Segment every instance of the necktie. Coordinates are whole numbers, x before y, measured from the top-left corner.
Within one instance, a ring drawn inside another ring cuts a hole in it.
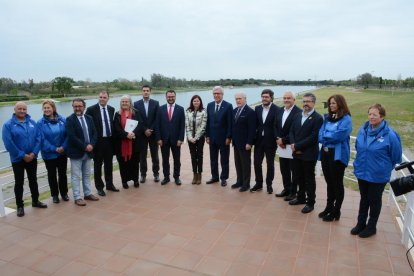
[[[238,109],[235,116],[235,121],[237,121],[239,117],[241,112],[241,108],[238,108]]]
[[[171,121],[172,117],[172,104],[170,104],[168,112],[168,120]]]
[[[215,113],[217,113],[219,109],[219,105],[217,104],[216,106]]]
[[[106,108],[103,108],[104,119],[106,134],[107,137],[110,137],[111,135],[110,129],[107,116],[106,112]]]
[[[89,144],[90,142],[89,137],[86,126],[85,120],[83,116],[81,118],[81,122],[84,138],[86,143]]]

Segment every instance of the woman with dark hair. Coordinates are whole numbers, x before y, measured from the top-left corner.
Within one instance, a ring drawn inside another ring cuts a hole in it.
[[[41,152],[47,171],[49,185],[53,203],[59,203],[59,192],[64,202],[69,200],[68,194],[67,177],[67,156],[65,152],[67,145],[67,138],[65,126],[65,118],[57,113],[55,102],[51,100],[46,100],[42,102],[43,116],[37,124],[41,138]]]
[[[354,163],[354,174],[357,178],[361,197],[360,201],[357,224],[351,231],[351,235],[359,235],[360,238],[366,238],[376,234],[376,225],[381,211],[382,203],[382,194],[386,185],[390,179],[392,171],[397,163],[401,163],[402,155],[402,147],[399,135],[392,129],[384,119],[386,114],[385,109],[380,104],[376,104],[369,107],[368,112],[368,120],[360,129],[357,136],[355,146],[357,154]]]
[[[321,161],[324,177],[327,184],[327,203],[325,209],[318,216],[325,221],[339,220],[341,215],[341,208],[344,197],[344,188],[343,181],[345,169],[348,165],[350,157],[350,135],[352,131],[352,121],[350,112],[345,99],[342,95],[334,95],[328,98],[328,114],[325,113],[324,122],[319,132],[319,142],[322,146],[319,157]]]
[[[205,133],[206,129],[207,115],[206,111],[203,107],[203,105],[201,97],[195,94],[191,99],[189,107],[186,112],[186,133],[190,151],[192,164],[193,173],[193,177],[192,184],[201,184],[203,161],[203,149],[205,141]]]
[[[133,108],[131,96],[125,95],[120,98],[120,110],[115,113],[114,120],[114,135],[116,138],[115,147],[115,151],[119,166],[122,185],[124,189],[128,189],[129,187],[127,182],[131,180],[134,182],[134,187],[139,188],[139,183],[138,179],[139,171],[139,142],[136,138],[143,132],[142,121],[139,113]],[[139,122],[135,129],[126,131],[125,128],[128,118]]]

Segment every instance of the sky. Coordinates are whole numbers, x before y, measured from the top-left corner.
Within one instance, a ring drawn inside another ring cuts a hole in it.
[[[206,0],[202,1],[190,0],[161,1],[157,0],[0,0],[0,77],[7,77],[19,81],[32,79],[36,82],[49,81],[58,76],[67,76],[76,80],[109,81],[120,78],[132,80],[150,79],[151,73],[157,73],[170,77],[205,80],[233,78],[241,79],[248,78],[287,80],[342,80],[353,79],[366,72],[391,79],[414,77],[414,0],[349,0],[345,1],[325,0]]]

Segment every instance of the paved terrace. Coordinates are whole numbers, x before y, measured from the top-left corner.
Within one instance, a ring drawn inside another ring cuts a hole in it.
[[[186,144],[182,151],[182,175],[183,185],[179,187],[172,183],[165,186],[153,182],[151,177],[137,189],[131,187],[127,190],[122,189],[118,172],[115,173],[115,183],[122,191],[118,193],[111,193],[97,202],[89,202],[86,207],[74,206],[73,201],[56,204],[49,202],[49,207],[45,210],[26,208],[26,216],[18,219],[14,213],[0,220],[0,275],[209,275],[390,275],[413,275],[405,258],[405,253],[395,221],[388,207],[384,206],[381,215],[377,235],[368,239],[362,239],[348,234],[356,221],[359,198],[359,193],[347,190],[340,221],[331,223],[321,221],[317,216],[325,205],[325,181],[321,178],[317,179],[317,205],[315,211],[306,215],[300,213],[302,206],[290,206],[281,199],[263,192],[253,193],[241,193],[230,188],[235,178],[235,169],[231,166],[231,176],[228,186],[224,188],[219,185],[191,185],[192,175],[188,148]],[[276,192],[281,190],[281,177],[278,171],[274,186]],[[203,176],[203,183],[210,174],[207,168]],[[209,167],[207,157],[204,166]]]

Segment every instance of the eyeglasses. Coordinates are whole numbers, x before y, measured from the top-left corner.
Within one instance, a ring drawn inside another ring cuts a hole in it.
[[[313,103],[315,101],[309,100],[304,100],[303,103]]]

